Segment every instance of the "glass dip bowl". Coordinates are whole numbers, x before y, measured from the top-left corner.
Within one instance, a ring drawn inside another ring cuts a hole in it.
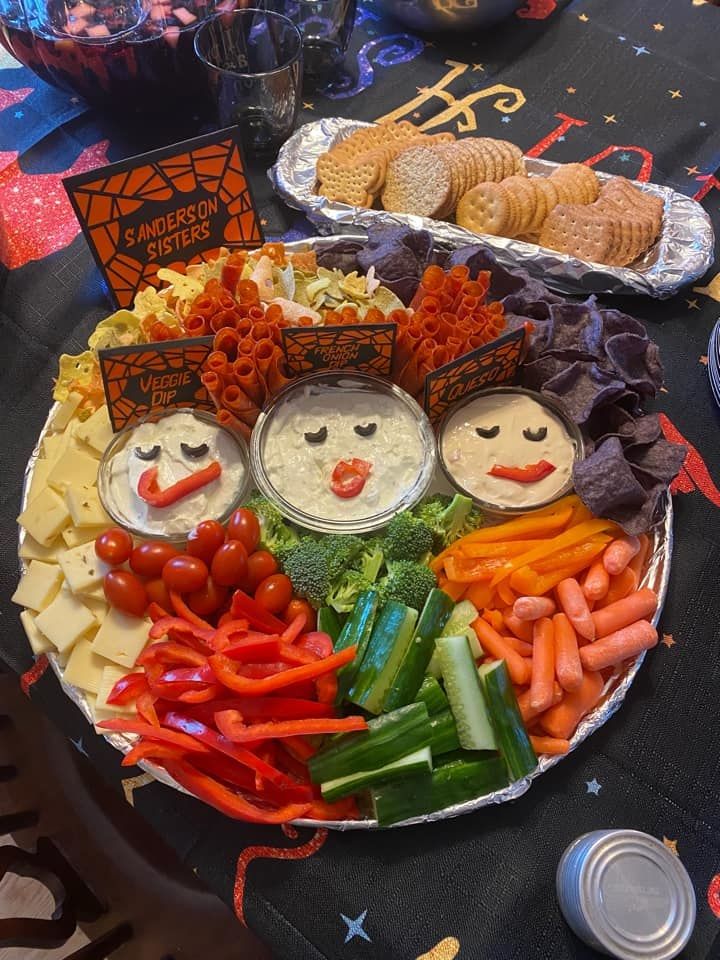
[[[316,374],[300,379],[281,392],[259,417],[251,436],[251,465],[256,486],[287,518],[301,526],[317,532],[361,534],[384,527],[394,515],[413,506],[424,495],[433,478],[436,460],[434,435],[429,420],[413,398],[393,384],[369,375],[337,372]]]
[[[438,431],[438,455],[441,468],[454,488],[469,497],[487,513],[499,515],[523,514],[547,506],[572,490],[572,464],[584,458],[584,444],[580,429],[557,404],[538,393],[519,387],[498,387],[470,395],[447,410],[440,423]],[[509,469],[523,479],[489,475],[489,469]],[[542,475],[541,462],[554,468],[534,480],[532,466]]]
[[[147,416],[117,433],[104,452],[98,472],[98,493],[103,506],[114,522],[138,537],[182,541],[197,523],[206,519],[227,520],[242,500],[250,482],[249,456],[244,440],[231,430],[218,424],[212,414],[192,409],[177,409]],[[221,464],[220,476],[211,480],[167,506],[155,506],[142,499],[137,491],[140,475],[157,467],[157,486],[161,491],[208,468],[215,460]]]

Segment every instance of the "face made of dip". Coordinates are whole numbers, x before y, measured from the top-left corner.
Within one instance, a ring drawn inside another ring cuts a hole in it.
[[[222,517],[233,504],[246,479],[246,468],[239,454],[238,445],[227,431],[188,412],[179,411],[153,422],[141,423],[130,433],[124,447],[109,461],[109,474],[106,490],[114,514],[127,525],[152,535],[173,535],[187,533],[198,521]],[[152,488],[161,494],[170,488],[172,499],[179,490],[175,485],[206,470],[213,462],[220,465],[220,475],[166,506],[155,506],[143,499],[138,490],[141,477],[148,471],[157,470]]]
[[[447,421],[441,441],[442,458],[457,484],[478,499],[499,507],[530,508],[550,500],[565,487],[570,477],[576,454],[576,444],[559,418],[547,408],[527,395],[503,393],[478,397],[461,408]],[[519,470],[517,480],[490,474],[492,469],[512,473]],[[540,479],[532,479],[544,473]]]
[[[279,495],[295,508],[320,519],[355,521],[371,517],[395,506],[415,484],[423,469],[425,452],[418,424],[407,407],[398,399],[383,393],[339,387],[309,387],[304,391],[292,396],[273,412],[266,428],[262,457],[267,478]]]

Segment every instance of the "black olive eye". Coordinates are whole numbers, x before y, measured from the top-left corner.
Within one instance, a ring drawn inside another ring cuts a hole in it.
[[[139,459],[145,461],[150,461],[156,459],[162,449],[158,443],[148,450],[144,450],[138,446],[134,449],[135,456]]]
[[[354,428],[354,432],[358,435],[364,437],[370,437],[375,433],[377,428],[377,423],[371,422],[364,425],[356,425]]]
[[[499,425],[495,425],[489,428],[477,427],[476,432],[479,437],[486,439],[491,439],[495,437],[500,433],[500,429]]]
[[[543,426],[534,431],[530,428],[523,429],[523,436],[528,440],[538,442],[544,440],[547,435],[547,427]]]
[[[305,432],[304,437],[307,442],[311,444],[321,444],[327,439],[328,433],[326,426],[322,426],[317,432]]]
[[[186,456],[194,459],[199,458],[208,453],[209,448],[207,443],[202,443],[195,447],[183,442],[180,445],[182,453]]]

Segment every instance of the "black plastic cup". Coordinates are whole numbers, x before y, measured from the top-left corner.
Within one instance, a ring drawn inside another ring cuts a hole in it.
[[[196,54],[206,67],[221,127],[239,125],[244,147],[250,155],[274,155],[293,130],[298,111],[302,82],[302,36],[294,23],[280,14],[254,8],[246,8],[221,14],[203,23],[196,32],[194,44]]]
[[[304,72],[307,77],[322,79],[333,73],[343,62],[354,26],[356,13],[356,0],[274,0],[270,8],[287,16],[298,26],[303,37],[303,50]]]

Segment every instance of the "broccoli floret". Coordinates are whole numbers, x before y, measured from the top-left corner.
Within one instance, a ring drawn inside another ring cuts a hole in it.
[[[388,525],[383,542],[385,556],[390,560],[420,560],[433,549],[434,541],[432,530],[425,522],[407,511],[395,516]]]
[[[282,565],[284,555],[291,549],[298,544],[300,538],[294,528],[287,524],[279,510],[268,500],[256,491],[244,505],[256,514],[260,524],[261,532],[260,546],[272,553]]]
[[[456,540],[480,526],[482,522],[482,514],[468,497],[458,494],[452,497],[440,494],[436,494],[423,502],[413,511],[414,515],[428,526],[433,533],[433,552],[438,552],[451,544]]]
[[[388,574],[377,585],[383,601],[396,600],[419,611],[422,609],[431,590],[437,586],[435,575],[427,566],[413,561],[399,560],[388,563]]]
[[[332,585],[331,579],[329,575],[328,556],[321,541],[308,536],[302,538],[298,544],[285,553],[282,564],[284,571],[290,578],[295,593],[311,602],[314,606],[319,607],[323,605]]]
[[[364,543],[361,538],[353,535],[329,534],[321,538],[320,542],[327,556],[328,572],[332,582],[342,575],[345,571],[361,553],[364,547]]]
[[[377,540],[370,540],[362,543],[362,553],[354,559],[352,566],[347,569],[334,584],[326,599],[326,603],[340,613],[348,612],[352,610],[360,593],[374,586],[376,580],[384,563],[384,555]]]

